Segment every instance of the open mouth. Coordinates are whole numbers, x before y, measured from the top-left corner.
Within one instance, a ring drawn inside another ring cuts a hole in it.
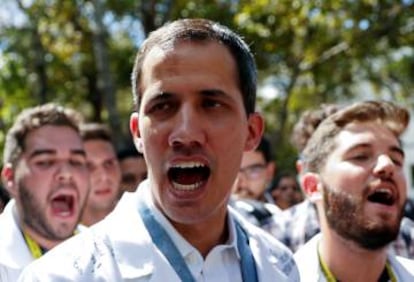
[[[74,197],[70,195],[59,195],[52,199],[51,204],[52,210],[54,214],[63,217],[67,217],[72,215],[74,210]]]
[[[202,186],[208,179],[210,175],[210,168],[204,164],[192,162],[190,163],[178,164],[168,170],[168,177],[170,181],[175,189],[185,191],[189,191],[194,190]]]
[[[367,199],[371,202],[385,205],[390,206],[394,204],[395,202],[395,198],[392,192],[388,189],[377,189],[377,190],[370,194]]]

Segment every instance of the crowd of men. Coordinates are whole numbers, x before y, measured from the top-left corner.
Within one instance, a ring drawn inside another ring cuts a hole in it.
[[[342,106],[324,107],[305,113],[295,129],[300,155],[295,172],[277,172],[269,141],[263,135],[265,127],[263,117],[255,109],[257,72],[253,55],[241,37],[224,25],[204,19],[182,19],[166,24],[150,34],[138,51],[132,73],[134,111],[129,120],[133,148],[124,148],[117,153],[110,131],[105,125],[86,122],[76,110],[52,103],[34,107],[21,112],[8,132],[4,149],[2,176],[4,188],[11,197],[0,216],[0,281],[358,281],[414,281],[414,223],[404,214],[407,198],[407,184],[403,169],[405,155],[400,139],[410,121],[409,110],[395,103],[384,101],[364,101]]]

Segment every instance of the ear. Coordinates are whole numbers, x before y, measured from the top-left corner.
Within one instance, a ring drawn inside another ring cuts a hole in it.
[[[2,181],[5,186],[6,189],[12,197],[15,197],[16,192],[14,188],[14,183],[15,185],[14,178],[14,171],[11,163],[7,163],[3,168],[1,172]]]
[[[303,161],[300,159],[299,158],[296,162],[296,170],[298,175],[300,175],[303,170]]]
[[[135,145],[137,149],[140,153],[143,153],[143,147],[141,138],[140,134],[139,125],[139,116],[137,112],[133,112],[130,117],[130,131]]]
[[[245,151],[250,151],[255,149],[258,145],[262,137],[264,130],[264,121],[262,116],[258,113],[253,113],[249,115],[248,120],[248,131],[249,129],[248,136],[245,146]]]
[[[322,199],[322,184],[320,180],[320,176],[317,174],[308,172],[304,174],[300,177],[301,185],[307,197],[313,202],[315,202]]]

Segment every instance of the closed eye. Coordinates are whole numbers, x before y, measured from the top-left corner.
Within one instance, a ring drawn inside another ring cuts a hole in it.
[[[364,161],[369,159],[370,157],[370,155],[366,154],[357,154],[352,156],[351,155],[350,159],[356,161]]]
[[[392,161],[395,165],[400,167],[403,166],[404,160],[404,158],[399,156],[390,156],[390,157]]]
[[[46,160],[39,160],[35,161],[35,165],[42,168],[47,168],[52,166],[55,162],[54,160],[48,159]]]

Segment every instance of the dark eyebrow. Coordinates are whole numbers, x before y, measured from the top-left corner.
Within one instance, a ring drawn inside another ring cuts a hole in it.
[[[56,154],[56,150],[50,149],[36,149],[38,150],[34,150],[29,156],[30,159],[40,155],[54,155]],[[86,152],[82,149],[72,149],[71,152],[71,154],[80,155],[86,157]]]
[[[201,90],[200,93],[204,96],[216,97],[219,96],[227,97],[228,96],[227,93],[219,89],[204,89],[206,90]]]

